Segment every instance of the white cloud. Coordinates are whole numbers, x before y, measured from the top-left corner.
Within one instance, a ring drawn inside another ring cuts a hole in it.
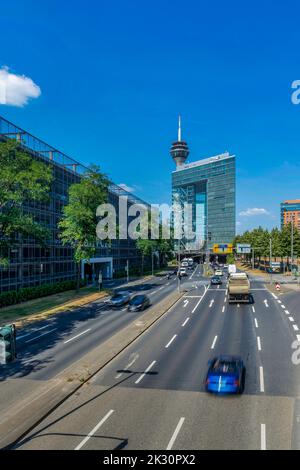
[[[31,98],[38,98],[41,94],[41,90],[39,86],[34,83],[32,79],[23,75],[17,75],[9,71],[8,67],[4,66],[5,67],[0,68],[0,105],[7,105],[21,107],[25,106]]]
[[[271,214],[265,209],[263,208],[249,208],[245,211],[241,211],[239,214],[239,216],[245,216],[247,217],[252,216],[263,215],[267,215]]]
[[[239,222],[238,220],[236,223],[236,226],[240,226],[241,224],[240,220]]]
[[[123,183],[121,183],[117,185],[126,191],[129,192],[133,192],[135,191],[135,187],[131,187]]]

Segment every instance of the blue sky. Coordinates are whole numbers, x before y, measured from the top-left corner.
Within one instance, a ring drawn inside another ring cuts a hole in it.
[[[176,139],[177,114],[182,113],[183,135],[190,147],[190,161],[229,151],[237,156],[237,216],[239,232],[258,225],[269,227],[279,224],[279,206],[281,199],[300,198],[300,107],[291,103],[291,83],[300,78],[299,44],[300,40],[299,16],[300,6],[296,1],[252,1],[247,7],[239,1],[225,1],[161,0],[144,1],[120,0],[101,1],[15,0],[12,4],[1,2],[0,33],[0,67],[9,66],[9,72],[31,78],[40,88],[41,94],[23,107],[0,105],[0,114],[83,163],[95,162],[117,183],[124,183],[134,188],[137,195],[152,203],[170,202],[171,171],[175,168],[169,153],[170,143]],[[256,216],[253,209],[265,209],[265,213]]]

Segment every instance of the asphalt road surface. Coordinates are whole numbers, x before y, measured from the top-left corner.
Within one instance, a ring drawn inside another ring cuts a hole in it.
[[[9,378],[22,378],[38,380],[46,380],[51,378],[93,349],[108,339],[145,312],[128,312],[126,307],[111,310],[106,300],[99,300],[70,312],[61,313],[50,316],[47,320],[38,322],[17,332],[17,346],[18,356],[15,362],[6,367],[0,368],[0,381]],[[127,290],[133,294],[144,293],[148,295],[152,305],[156,304],[176,289],[178,283],[175,274],[168,279],[165,275],[128,287],[124,286],[118,287],[118,291]],[[195,270],[191,271],[189,277],[182,278],[182,285],[187,282],[191,282],[189,278],[196,279],[200,276],[201,267],[197,265]]]
[[[300,337],[300,315],[286,304],[283,298],[272,295],[260,282],[252,281],[253,304],[228,304],[225,279],[221,287],[200,288],[189,292],[165,315],[75,394],[67,400],[15,446],[19,449],[147,449],[170,450],[219,449],[300,449],[300,366],[292,363],[292,343]],[[219,354],[233,354],[241,356],[246,366],[246,377],[244,394],[235,396],[220,396],[205,393],[204,382],[209,360]]]

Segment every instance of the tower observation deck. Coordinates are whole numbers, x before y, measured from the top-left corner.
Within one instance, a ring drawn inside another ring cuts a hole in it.
[[[189,153],[189,149],[187,143],[181,139],[181,116],[179,116],[178,136],[178,140],[172,144],[170,151],[170,153],[175,163],[177,168],[185,164],[185,162],[188,157]]]

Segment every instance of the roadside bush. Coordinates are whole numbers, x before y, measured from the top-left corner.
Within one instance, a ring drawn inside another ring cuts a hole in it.
[[[33,287],[23,288],[18,291],[14,291],[4,292],[0,294],[0,308],[20,303],[26,301],[31,300],[66,291],[71,290],[76,288],[76,280],[70,280],[68,281],[62,281],[57,283],[51,284],[46,284],[39,286]],[[82,280],[81,287],[85,284]]]

